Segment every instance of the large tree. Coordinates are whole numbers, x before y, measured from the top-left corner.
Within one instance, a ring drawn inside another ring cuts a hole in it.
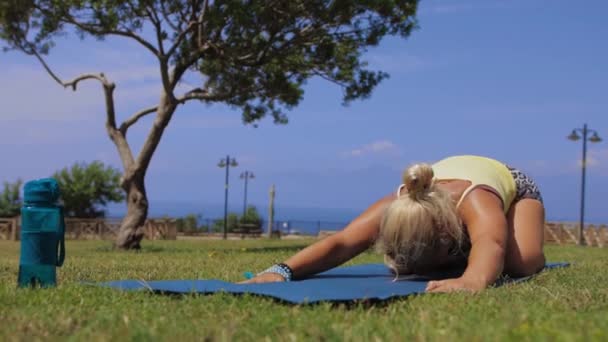
[[[200,0],[4,0],[0,4],[0,38],[7,43],[9,49],[19,50],[38,59],[50,76],[62,86],[75,90],[80,82],[91,79],[101,84],[105,101],[106,129],[121,158],[123,170],[121,185],[127,196],[128,212],[122,223],[116,243],[120,248],[139,248],[143,233],[141,227],[147,217],[148,203],[144,182],[146,172],[165,129],[179,106],[190,101],[225,104],[242,111],[243,123],[253,123],[267,115],[271,115],[276,123],[287,123],[286,112],[301,102],[305,81],[318,76],[343,88],[343,101],[347,103],[355,99],[369,97],[374,87],[388,74],[368,69],[361,57],[368,47],[377,45],[386,34],[407,37],[416,26],[415,16],[418,0]],[[157,103],[130,115],[121,123],[116,122],[118,113],[114,100],[115,84],[102,73],[86,73],[69,80],[61,79],[45,61],[44,57],[53,46],[53,39],[60,35],[75,32],[81,37],[90,36],[97,38],[116,36],[135,41],[155,57],[158,63],[162,90]],[[156,115],[139,155],[134,155],[127,139],[127,132],[138,120],[147,115]],[[180,93],[177,86],[187,73],[198,74],[201,81],[199,87]]]

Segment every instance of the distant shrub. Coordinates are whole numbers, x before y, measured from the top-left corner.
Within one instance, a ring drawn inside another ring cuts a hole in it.
[[[19,215],[22,204],[22,201],[20,196],[21,190],[21,186],[23,185],[23,181],[19,179],[14,183],[4,182],[4,188],[0,195],[0,217],[14,217]]]
[[[239,220],[240,223],[245,224],[249,224],[254,225],[258,227],[262,227],[262,220],[256,207],[252,205],[247,208],[245,215],[241,216]]]
[[[227,231],[230,232],[234,231],[238,228],[239,218],[238,214],[234,213],[228,213],[227,218]],[[223,232],[224,228],[224,219],[222,218],[214,220],[212,228],[213,232]]]
[[[95,161],[89,164],[85,163],[77,163],[69,168],[65,168],[53,174],[59,185],[66,216],[82,218],[96,218],[105,216],[105,206],[110,202],[122,202],[125,198],[124,191],[120,186],[120,171],[99,161]]]

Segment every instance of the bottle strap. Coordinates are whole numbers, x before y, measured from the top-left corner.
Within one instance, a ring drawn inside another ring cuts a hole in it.
[[[57,262],[56,266],[61,267],[64,261],[65,257],[65,241],[64,243],[65,235],[65,222],[64,215],[63,206],[60,206],[60,221],[59,225],[60,229],[60,235],[58,241],[58,255]]]

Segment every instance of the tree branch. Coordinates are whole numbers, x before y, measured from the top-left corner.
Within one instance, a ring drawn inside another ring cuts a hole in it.
[[[203,100],[208,100],[210,99],[208,91],[201,88],[196,88],[187,92],[182,96],[177,98],[177,102],[181,104],[183,104],[191,100],[196,100],[194,99]]]
[[[52,70],[30,42],[26,50],[22,45],[21,47],[24,52],[34,55],[40,62],[49,75],[59,84],[65,88],[71,87],[75,92],[79,82],[86,80],[93,79],[97,80],[101,83],[103,88],[106,107],[106,128],[111,139],[115,144],[118,149],[125,171],[133,165],[134,161],[130,148],[124,134],[116,128],[116,124],[115,105],[113,96],[113,92],[115,88],[115,84],[107,80],[103,73],[97,74],[84,74],[66,82],[61,80]]]
[[[198,44],[199,50],[203,45],[203,22],[208,3],[208,0],[204,0],[202,9],[198,19]]]
[[[155,29],[158,47],[159,53],[159,57],[164,56],[164,48],[162,36],[162,29],[160,20],[154,8],[152,8],[146,7],[146,10],[147,14]]]
[[[83,23],[78,22],[72,15],[66,13],[65,19],[67,22],[72,24],[82,30],[93,34],[100,35],[105,35],[105,34],[121,36],[131,38],[135,40],[150,51],[156,56],[160,55],[159,51],[150,43],[135,33],[131,31],[111,30],[106,30],[100,29],[92,25],[88,25]]]
[[[71,87],[73,91],[77,91],[77,86],[79,82],[84,80],[91,79],[95,79],[101,82],[104,88],[113,88],[115,87],[114,83],[109,82],[105,77],[104,73],[96,74],[83,74],[77,77],[70,81],[66,82],[62,81],[51,69],[46,62],[33,46],[30,45],[29,49],[24,51],[34,55],[39,61],[50,76],[59,84],[65,88]]]
[[[335,84],[343,88],[345,88],[349,85],[348,84],[341,82],[338,81],[330,77],[326,74],[318,70],[312,70],[311,74],[316,75],[324,79],[325,80]]]
[[[141,118],[147,115],[155,112],[158,110],[158,106],[153,106],[140,111],[140,112],[135,113],[132,117],[122,123],[119,128],[119,131],[121,131],[123,135],[126,135],[128,128],[132,126],[134,124]]]
[[[193,100],[208,101],[223,101],[228,99],[235,95],[233,92],[222,93],[218,94],[214,94],[205,89],[200,88],[196,88],[187,92],[176,100],[178,104],[184,104],[189,101]],[[238,90],[245,92],[256,90],[252,87]]]
[[[181,21],[176,24],[172,21],[169,14],[166,9],[165,5],[165,1],[160,1],[161,11],[161,13],[166,22],[170,28],[174,30],[176,32],[180,32],[182,28],[182,23]]]
[[[187,27],[183,31],[178,34],[178,36],[173,45],[168,51],[167,56],[171,56],[179,46],[185,38],[188,33],[196,26],[198,25],[198,48],[194,55],[197,58],[192,58],[187,61],[183,66],[183,72],[173,72],[171,83],[173,88],[175,86],[187,68],[193,64],[198,58],[201,52],[205,51],[208,46],[204,45],[202,41],[202,30],[204,17],[206,10],[208,6],[208,0],[204,0],[202,9],[197,21],[190,21]],[[179,71],[182,69],[177,65],[174,71]],[[194,16],[194,13],[191,14]],[[194,6],[193,9],[194,12]]]
[[[263,50],[258,53],[253,62],[249,63],[247,63],[247,59],[249,59],[255,55],[251,53],[250,53],[246,55],[237,57],[236,60],[248,66],[254,67],[263,64],[268,53],[273,46],[275,38],[276,38],[276,33],[273,33],[268,41],[267,45],[266,46]]]
[[[171,46],[167,52],[167,56],[171,56],[179,46],[184,39],[188,33],[196,24],[196,22],[190,22],[187,27],[183,31],[179,33],[176,39],[174,44]]]
[[[160,67],[160,71],[163,88],[165,92],[170,98],[174,98],[173,91],[170,85],[169,74],[168,57],[164,51],[163,36],[161,23],[155,8],[146,7],[147,14],[151,21],[155,29],[158,48],[159,52],[157,56],[159,61]]]
[[[163,133],[169,122],[178,104],[174,99],[170,99],[164,96],[161,96],[161,100],[157,109],[157,114],[147,137],[135,162],[135,165],[138,171],[145,173],[151,160],[152,156],[160,141]]]
[[[183,61],[177,63],[173,68],[170,78],[171,88],[173,89],[177,84],[180,80],[185,72],[200,58],[201,54],[205,52],[212,45],[208,45],[202,49],[200,49],[192,54],[190,57]]]

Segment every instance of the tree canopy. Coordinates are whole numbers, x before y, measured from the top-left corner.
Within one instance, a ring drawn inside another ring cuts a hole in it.
[[[5,0],[0,3],[0,39],[6,43],[6,50],[17,50],[37,58],[50,76],[63,87],[75,90],[80,82],[90,80],[101,83],[106,107],[106,131],[117,149],[123,165],[121,184],[128,196],[126,216],[117,239],[119,247],[138,248],[143,234],[140,228],[147,216],[148,204],[144,182],[145,175],[163,134],[178,107],[190,101],[226,104],[241,111],[243,123],[253,123],[270,114],[275,123],[287,123],[287,111],[298,105],[303,98],[305,82],[312,78],[321,78],[343,89],[342,99],[345,104],[371,95],[372,91],[388,74],[370,69],[362,57],[369,47],[377,46],[385,36],[392,35],[407,38],[416,27],[417,0],[292,0],[288,1],[214,0]],[[85,73],[66,81],[56,74],[44,58],[54,47],[56,38],[74,32],[82,38],[89,36],[98,39],[120,37],[134,41],[156,59],[161,80],[159,101],[127,116],[121,124],[116,121],[121,111],[115,106],[114,95],[116,85],[102,73]],[[135,156],[127,139],[128,129],[146,115],[156,115],[139,153]],[[189,89],[179,87],[187,73],[197,77],[197,84]]]
[[[69,168],[65,168],[55,173],[53,176],[57,181],[59,185],[64,209],[66,216],[82,218],[96,218],[105,216],[105,206],[110,202],[119,202],[124,200],[124,195],[119,186],[120,172],[110,166],[105,166],[101,161],[95,161],[89,164],[83,163],[77,163]]]
[[[200,88],[179,99],[185,101],[192,98],[207,102],[221,101],[242,109],[244,122],[252,122],[270,113],[278,123],[287,120],[283,109],[297,105],[302,97],[302,85],[309,77],[318,76],[343,86],[345,102],[368,96],[376,84],[388,74],[368,70],[360,58],[366,47],[377,45],[386,34],[408,36],[415,25],[414,15],[418,4],[416,0],[334,1],[322,0],[260,1],[226,0],[222,1],[148,0],[133,1],[113,0],[8,0],[0,8],[0,35],[12,49],[18,49],[29,54],[47,54],[54,45],[53,39],[73,28],[82,37],[89,35],[101,39],[110,36],[121,36],[134,39],[165,63],[174,65],[173,73],[163,70],[163,83],[168,93],[172,93],[184,72],[190,69],[201,73],[206,78]],[[148,24],[156,33],[155,41],[148,41],[140,34]]]

